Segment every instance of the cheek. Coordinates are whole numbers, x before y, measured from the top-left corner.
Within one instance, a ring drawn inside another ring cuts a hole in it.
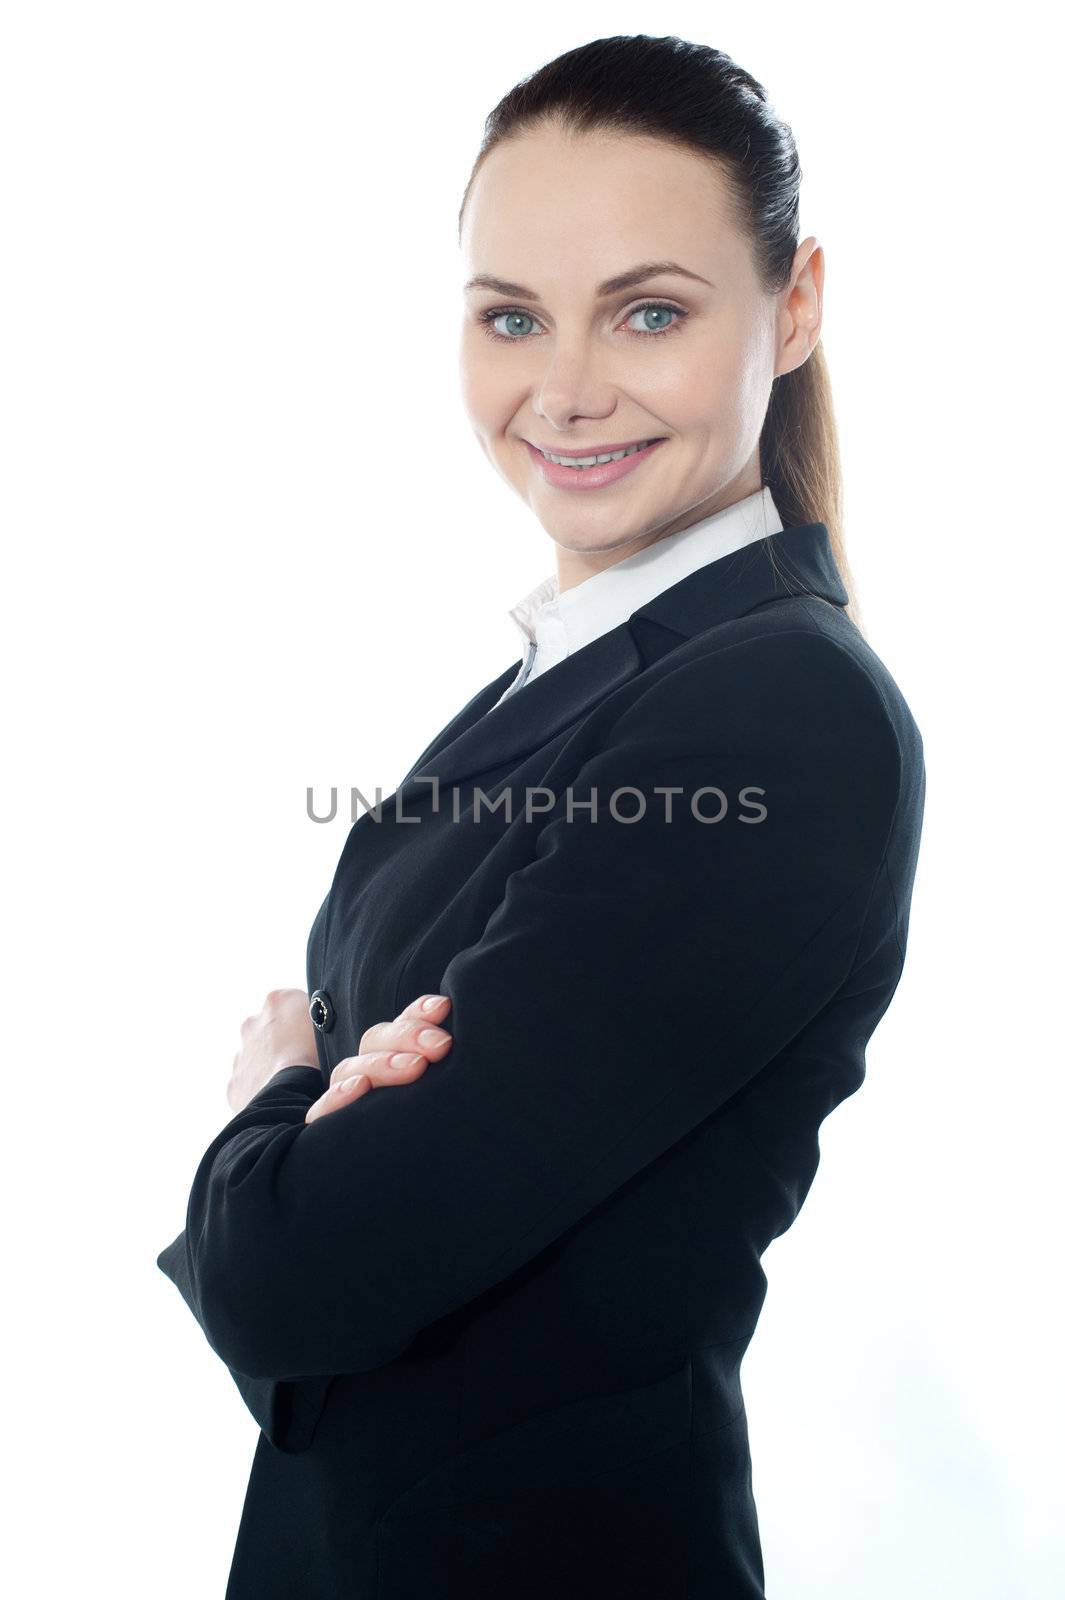
[[[660,415],[680,434],[688,434],[696,443],[710,435],[722,442],[747,434],[760,395],[759,368],[744,340],[717,338],[690,342],[663,371],[654,397]]]
[[[774,359],[773,322],[760,314],[760,306],[752,306],[736,330],[736,336],[729,347],[729,413],[734,431],[748,442],[756,441],[762,426],[772,387]]]
[[[713,329],[701,333],[682,331],[669,341],[654,364],[645,361],[640,377],[639,397],[646,410],[660,417],[676,434],[703,434],[726,425],[735,405],[735,387],[742,362],[734,341],[721,337],[722,329]]]
[[[467,326],[461,336],[459,354],[459,377],[462,402],[471,421],[479,430],[489,434],[498,433],[505,425],[516,402],[517,384],[502,362],[492,359],[494,354],[485,335],[476,328]]]
[[[470,335],[465,325],[458,340],[458,362],[460,393],[463,406],[473,422],[479,418],[484,403],[483,396],[485,373]]]
[[[712,362],[703,363],[690,361],[673,363],[653,385],[645,386],[641,397],[645,409],[659,418],[679,437],[704,435],[719,428],[729,401],[728,385],[724,375]]]

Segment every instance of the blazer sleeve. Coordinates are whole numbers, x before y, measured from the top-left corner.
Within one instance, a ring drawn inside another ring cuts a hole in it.
[[[330,1376],[316,1376],[303,1381],[279,1381],[262,1376],[251,1376],[230,1365],[229,1369],[244,1402],[262,1432],[277,1450],[296,1454],[310,1446],[331,1380]],[[215,1350],[225,1361],[225,1352],[218,1349],[211,1338],[210,1321],[201,1302],[194,1270],[195,1253],[188,1246],[199,1225],[190,1208],[188,1226],[156,1258],[157,1267],[174,1283]],[[259,1094],[266,1095],[272,1118],[282,1114],[286,1103],[285,1087],[291,1082],[295,1089],[287,1097],[292,1120],[302,1122],[310,1099],[317,1098],[323,1089],[319,1067],[295,1066],[275,1074]],[[232,1122],[217,1139],[212,1149],[226,1141]],[[256,1097],[239,1116],[245,1120],[260,1097]]]
[[[301,1119],[323,1088],[313,1069],[294,1067],[278,1074],[211,1144],[194,1175],[183,1251],[177,1250],[192,1307],[213,1346],[231,1367],[252,1378],[282,1380],[373,1369],[394,1359],[427,1326],[515,1272],[742,1089],[820,1011],[849,976],[894,822],[903,765],[899,741],[874,678],[835,641],[796,630],[749,640],[660,672],[612,724],[541,827],[529,862],[512,873],[479,938],[450,957],[437,987],[451,999],[449,1053],[416,1081],[371,1094],[309,1125]]]

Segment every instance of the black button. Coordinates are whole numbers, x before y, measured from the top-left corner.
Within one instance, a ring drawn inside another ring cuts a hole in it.
[[[326,991],[317,989],[310,998],[309,1012],[311,1020],[315,1028],[322,1032],[327,1032],[332,1029],[335,1019],[335,1013],[331,999]]]

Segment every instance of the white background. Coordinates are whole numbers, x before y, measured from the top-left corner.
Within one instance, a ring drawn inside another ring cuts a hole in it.
[[[824,331],[845,456],[848,546],[869,637],[906,694],[925,738],[929,791],[905,975],[868,1052],[868,1082],[823,1125],[821,1170],[800,1220],[765,1256],[770,1296],[743,1371],[771,1600],[1043,1600],[1060,1576],[1060,1116],[1058,700],[1061,247],[1058,133],[1049,116],[1057,65],[1031,5],[986,18],[969,6],[569,5],[361,10],[350,4],[57,4],[8,4],[0,28],[4,780],[6,1376],[2,1428],[19,1596],[221,1597],[258,1430],[154,1256],[179,1231],[197,1158],[231,1114],[223,1096],[240,1024],[272,986],[303,985],[305,939],[344,841],[345,820],[317,827],[305,815],[306,786],[391,790],[438,728],[520,654],[507,607],[554,567],[549,538],[484,460],[460,406],[456,362],[461,273],[455,217],[486,114],[513,82],[563,50],[606,33],[671,32],[724,48],[759,78],[796,133],[804,172],[803,226],[827,251]]]

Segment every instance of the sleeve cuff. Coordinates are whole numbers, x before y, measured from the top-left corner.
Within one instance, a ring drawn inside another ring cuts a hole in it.
[[[259,1102],[272,1091],[279,1089],[308,1094],[312,1101],[320,1097],[328,1085],[324,1081],[322,1072],[319,1066],[301,1065],[290,1066],[277,1070],[250,1101],[249,1105]]]

